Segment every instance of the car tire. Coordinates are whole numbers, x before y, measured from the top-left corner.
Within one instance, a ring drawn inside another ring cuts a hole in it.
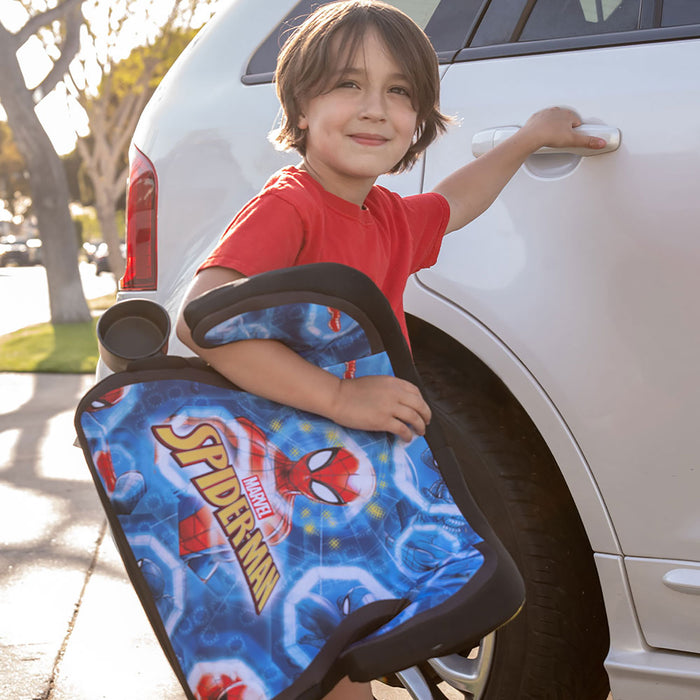
[[[445,341],[431,347],[415,346],[415,362],[424,383],[425,394],[453,447],[470,491],[495,531],[514,558],[525,580],[527,601],[519,616],[496,633],[488,660],[477,659],[470,664],[489,663],[477,672],[471,690],[464,697],[486,700],[605,700],[610,687],[603,664],[609,645],[607,621],[591,548],[571,495],[548,448],[528,417],[503,384],[468,353],[472,361],[466,362],[463,348],[445,353]]]

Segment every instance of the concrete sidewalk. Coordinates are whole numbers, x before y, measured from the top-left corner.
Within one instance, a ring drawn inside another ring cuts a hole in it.
[[[184,695],[157,642],[107,531],[104,514],[80,450],[72,445],[74,439],[73,414],[79,398],[92,383],[92,375],[0,374],[0,697],[16,700],[147,700],[184,700]]]
[[[81,451],[74,446],[73,414],[80,397],[93,383],[92,375],[20,374],[0,373],[0,698],[11,700],[180,700],[186,698],[159,645],[133,589],[106,526],[106,520]],[[373,683],[378,700],[406,700],[408,692]]]

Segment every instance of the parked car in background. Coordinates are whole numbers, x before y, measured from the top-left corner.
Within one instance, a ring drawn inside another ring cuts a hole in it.
[[[108,250],[108,245],[104,242],[99,242],[95,247],[94,251],[90,253],[89,258],[90,262],[94,263],[95,267],[95,273],[98,275],[111,272],[111,267],[109,263]],[[126,253],[126,245],[121,243],[120,248],[123,257]]]
[[[85,260],[89,263],[94,263],[95,254],[99,245],[100,245],[101,241],[84,241],[82,245],[82,251],[85,256]]]
[[[518,562],[528,586],[524,613],[473,651],[435,663],[439,673],[472,699],[603,700],[610,684],[615,700],[696,700],[700,695],[700,482],[698,426],[700,411],[700,324],[694,321],[700,292],[699,184],[700,162],[700,4],[681,0],[429,0],[394,0],[430,35],[441,63],[443,111],[459,119],[412,171],[380,181],[403,195],[429,190],[447,174],[496,142],[539,108],[560,103],[578,110],[586,126],[622,140],[615,151],[597,155],[543,150],[529,159],[488,212],[446,240],[437,265],[412,277],[405,295],[415,359],[435,409],[460,456],[468,486]],[[174,317],[193,274],[242,204],[255,195],[273,171],[299,158],[274,151],[266,140],[279,108],[271,82],[277,51],[286,31],[310,11],[312,0],[237,0],[225,6],[180,57],[145,110],[133,140],[128,201],[127,268],[118,298],[147,297],[164,305]],[[170,353],[187,353],[173,336]]]
[[[23,238],[13,235],[0,237],[0,266],[29,266],[41,264],[41,240],[35,237],[29,238]]]

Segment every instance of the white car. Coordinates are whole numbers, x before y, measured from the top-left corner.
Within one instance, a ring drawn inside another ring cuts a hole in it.
[[[528,586],[525,611],[471,655],[434,662],[439,673],[472,699],[603,700],[611,687],[614,700],[697,700],[700,696],[700,333],[697,307],[700,296],[700,3],[683,0],[395,0],[428,32],[438,53],[442,72],[442,110],[459,119],[411,172],[381,180],[401,195],[429,190],[448,173],[486,149],[539,108],[556,104],[574,107],[590,129],[606,135],[611,147],[603,154],[543,152],[532,156],[485,215],[447,238],[437,265],[412,277],[405,296],[416,362],[459,455],[471,490],[519,564]],[[275,170],[299,158],[275,151],[266,139],[279,114],[271,77],[282,34],[315,4],[308,0],[235,0],[224,7],[180,57],[145,110],[133,140],[128,211],[127,268],[119,298],[151,298],[176,315],[185,288],[234,215]],[[169,352],[183,355],[187,350],[172,337]]]

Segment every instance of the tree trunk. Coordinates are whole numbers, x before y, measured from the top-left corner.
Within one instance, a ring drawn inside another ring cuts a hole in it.
[[[51,317],[53,323],[57,324],[89,321],[91,317],[82,288],[78,265],[78,238],[69,210],[70,197],[65,173],[62,163],[35,112],[31,91],[26,88],[16,55],[12,36],[0,24],[0,97],[18,149],[25,161],[30,177],[34,210],[42,243],[42,260],[47,272]]]
[[[108,257],[110,269],[114,275],[117,282],[123,275],[125,267],[125,262],[120,249],[120,239],[118,229],[116,222],[116,208],[112,200],[96,190],[95,208],[103,239],[107,243],[108,249]]]
[[[51,319],[54,324],[86,322],[91,318],[82,286],[78,264],[79,241],[77,232],[69,210],[70,197],[62,164],[43,129],[39,123],[40,134],[36,134],[36,138],[45,140],[45,144],[38,151],[37,163],[28,166],[32,183],[33,205],[42,242],[42,260],[47,272]]]

